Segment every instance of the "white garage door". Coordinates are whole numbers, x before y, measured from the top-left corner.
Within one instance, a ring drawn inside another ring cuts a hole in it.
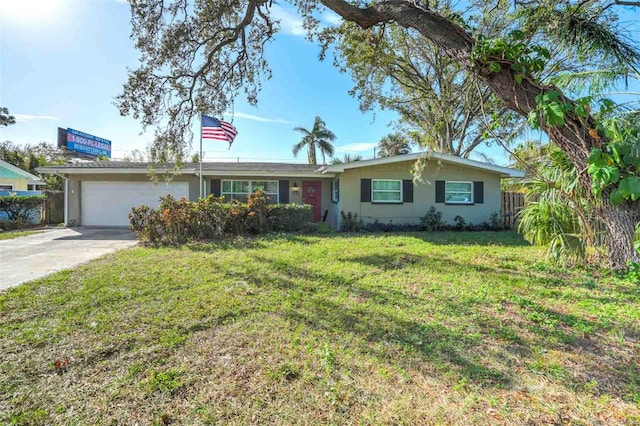
[[[133,207],[144,205],[155,208],[159,206],[159,197],[170,194],[176,198],[188,197],[188,182],[159,182],[155,185],[151,182],[111,182],[81,181],[81,226],[129,226],[128,215]]]

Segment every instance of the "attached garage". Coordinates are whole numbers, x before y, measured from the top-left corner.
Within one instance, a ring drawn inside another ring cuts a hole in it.
[[[144,205],[155,208],[159,206],[159,198],[169,194],[177,198],[189,198],[189,182],[160,182],[156,184],[148,181],[142,182],[87,181],[82,181],[80,186],[81,198],[81,226],[129,226],[128,215],[133,207]]]

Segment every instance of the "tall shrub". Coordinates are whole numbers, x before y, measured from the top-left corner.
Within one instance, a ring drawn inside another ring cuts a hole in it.
[[[600,241],[598,230],[600,226],[595,218],[589,194],[580,186],[575,168],[563,152],[556,148],[552,148],[535,169],[533,177],[525,181],[527,205],[519,214],[519,231],[531,243],[546,247],[546,252],[549,257],[557,261],[573,263],[584,261],[587,254],[598,257]]]
[[[312,220],[312,209],[310,205],[284,204],[270,205],[270,223],[271,221],[273,231],[288,232],[296,232],[300,231],[311,224]]]
[[[177,245],[186,243],[193,235],[198,233],[197,228],[194,211],[194,203],[189,202],[186,198],[182,198],[177,201],[171,194],[161,198],[159,209],[160,215],[160,221],[164,230],[163,237],[165,243],[171,245]]]
[[[260,190],[250,196],[246,204],[235,201],[228,203],[221,197],[210,196],[192,203],[184,199],[177,200],[170,196],[162,197],[159,208],[155,209],[144,206],[134,208],[129,215],[131,229],[142,242],[151,245],[179,245],[188,241],[214,239],[226,235],[258,234],[273,230],[282,231],[299,231],[311,222],[312,213],[310,206],[287,205],[272,205],[268,203],[268,197]]]
[[[224,202],[224,197],[215,197],[212,195],[193,203],[193,219],[195,222],[196,232],[201,238],[206,239],[218,238],[224,233],[228,223],[231,208],[230,204]]]
[[[24,224],[28,223],[34,211],[41,209],[46,198],[44,195],[28,195],[24,196],[16,195],[9,195],[7,196],[0,196],[0,212],[5,216],[8,221],[20,224]]]

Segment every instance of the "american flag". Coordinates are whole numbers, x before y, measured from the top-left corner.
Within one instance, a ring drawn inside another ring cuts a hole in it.
[[[204,115],[202,117],[202,139],[211,139],[224,141],[228,141],[230,146],[237,134],[237,129],[231,124],[222,120],[219,120],[215,118]]]

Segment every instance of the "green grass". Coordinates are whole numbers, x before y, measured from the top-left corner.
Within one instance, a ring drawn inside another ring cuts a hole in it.
[[[41,232],[43,231],[7,231],[5,232],[0,232],[0,240],[7,240],[36,234]]]
[[[527,246],[517,235],[508,233],[399,234],[272,237],[173,249],[130,249],[13,289],[0,296],[0,424],[578,424],[640,424],[640,287],[598,270],[568,270],[545,263],[540,249]]]

